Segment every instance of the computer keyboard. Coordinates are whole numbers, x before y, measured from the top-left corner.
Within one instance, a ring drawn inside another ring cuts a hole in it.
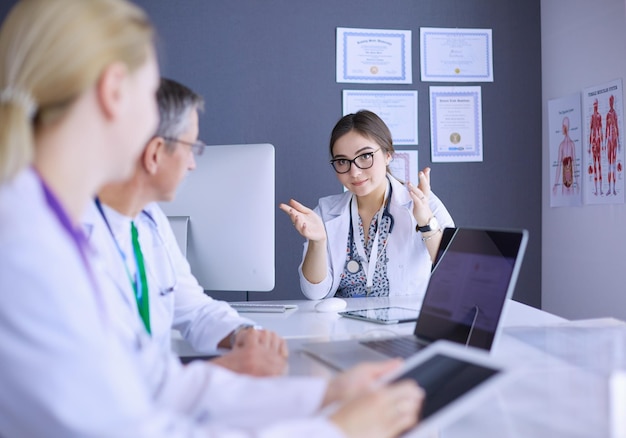
[[[391,357],[400,357],[407,358],[426,347],[426,345],[413,336],[401,336],[394,338],[388,338],[380,340],[375,340],[361,341],[360,343],[372,349]]]
[[[297,305],[293,304],[286,304],[264,303],[229,303],[231,307],[240,312],[246,312],[253,313],[251,312],[262,313],[283,313],[290,309],[297,309]]]

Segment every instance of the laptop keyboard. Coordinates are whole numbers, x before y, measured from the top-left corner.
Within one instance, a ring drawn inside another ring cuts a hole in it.
[[[369,348],[391,357],[398,357],[407,358],[426,347],[427,344],[419,340],[414,336],[403,336],[401,337],[376,340],[361,341],[359,342]]]

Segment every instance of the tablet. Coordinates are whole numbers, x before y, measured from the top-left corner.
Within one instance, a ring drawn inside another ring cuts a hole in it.
[[[394,324],[406,322],[416,321],[418,316],[419,310],[400,307],[380,307],[382,308],[377,308],[357,310],[352,310],[339,312],[339,315],[351,318],[373,322],[381,324]]]
[[[504,379],[511,374],[502,365],[497,363],[483,350],[443,340],[439,340],[405,361],[404,366],[381,379],[381,384],[409,378],[416,380],[426,394],[419,421],[413,432],[431,433],[433,428],[442,428],[479,404],[480,400],[493,392],[497,385],[502,385]]]

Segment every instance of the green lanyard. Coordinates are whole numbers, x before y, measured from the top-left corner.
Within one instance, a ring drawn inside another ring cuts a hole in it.
[[[132,242],[137,268],[136,279],[134,283],[134,290],[140,316],[148,333],[151,334],[149,307],[149,298],[148,287],[144,263],[144,259],[141,250],[138,239],[138,233],[134,223],[131,220],[131,232]]]

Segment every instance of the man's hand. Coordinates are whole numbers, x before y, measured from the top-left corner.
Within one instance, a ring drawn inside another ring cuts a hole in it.
[[[247,329],[239,332],[236,337],[235,342],[231,352],[227,353],[220,357],[212,360],[211,362],[229,369],[235,372],[259,377],[266,376],[276,376],[285,374],[287,370],[287,365],[288,351],[285,340],[272,331],[251,329]]]

